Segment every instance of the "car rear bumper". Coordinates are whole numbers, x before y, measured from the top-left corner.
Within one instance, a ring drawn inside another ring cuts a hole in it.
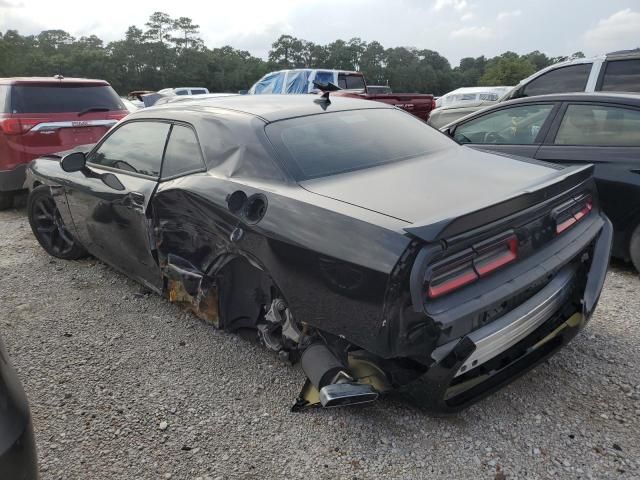
[[[22,164],[10,170],[0,170],[0,192],[15,191],[24,189],[25,173],[27,164]]]
[[[565,345],[586,325],[592,314],[603,286],[607,270],[613,233],[612,224],[602,215],[599,230],[593,242],[592,259],[587,272],[579,272],[575,265],[566,264],[544,288],[518,307],[493,322],[462,337],[441,345],[432,352],[433,363],[424,375],[414,382],[404,387],[421,405],[434,412],[453,413],[465,408],[504,386],[545,360]]]
[[[30,417],[22,432],[16,439],[10,439],[12,442],[9,447],[0,453],[0,477],[13,480],[35,480],[39,478],[38,471],[37,457],[32,424]]]

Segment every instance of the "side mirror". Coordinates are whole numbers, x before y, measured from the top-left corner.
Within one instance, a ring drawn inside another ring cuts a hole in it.
[[[60,162],[62,169],[66,172],[73,172],[80,171],[84,169],[86,164],[86,155],[82,152],[74,152],[64,156]]]
[[[443,130],[443,133],[452,138],[453,138],[455,127],[450,127]]]

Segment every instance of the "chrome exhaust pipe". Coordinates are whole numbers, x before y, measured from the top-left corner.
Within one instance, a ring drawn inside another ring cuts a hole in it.
[[[301,357],[301,365],[310,382],[319,391],[320,404],[326,408],[374,402],[378,397],[378,392],[369,384],[358,383],[350,376],[346,367],[324,343],[314,343],[305,349]]]

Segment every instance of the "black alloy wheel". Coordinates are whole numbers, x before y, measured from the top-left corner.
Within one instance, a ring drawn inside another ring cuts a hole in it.
[[[28,201],[28,215],[30,224],[33,232],[41,246],[51,255],[58,258],[71,260],[80,258],[87,255],[86,251],[74,238],[65,225],[55,202],[51,195],[49,187],[43,185],[36,188],[30,193]]]

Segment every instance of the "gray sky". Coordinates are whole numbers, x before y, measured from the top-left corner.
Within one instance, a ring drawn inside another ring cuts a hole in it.
[[[565,55],[581,50],[588,56],[614,50],[640,47],[640,0],[524,0],[520,1],[492,0],[265,0],[217,0],[182,2],[171,0],[137,1],[111,0],[107,2],[64,0],[0,0],[0,30],[17,29],[23,34],[33,34],[45,29],[61,28],[76,36],[96,34],[106,42],[122,38],[127,27],[132,24],[142,28],[152,11],[163,11],[175,17],[188,15],[201,27],[201,36],[208,47],[228,45],[247,50],[257,56],[266,57],[271,44],[280,34],[289,34],[322,44],[341,38],[346,40],[356,36],[368,41],[377,40],[386,47],[411,46],[435,50],[449,59],[454,67],[465,56],[493,56],[508,50],[523,53],[538,49],[552,56]]]

